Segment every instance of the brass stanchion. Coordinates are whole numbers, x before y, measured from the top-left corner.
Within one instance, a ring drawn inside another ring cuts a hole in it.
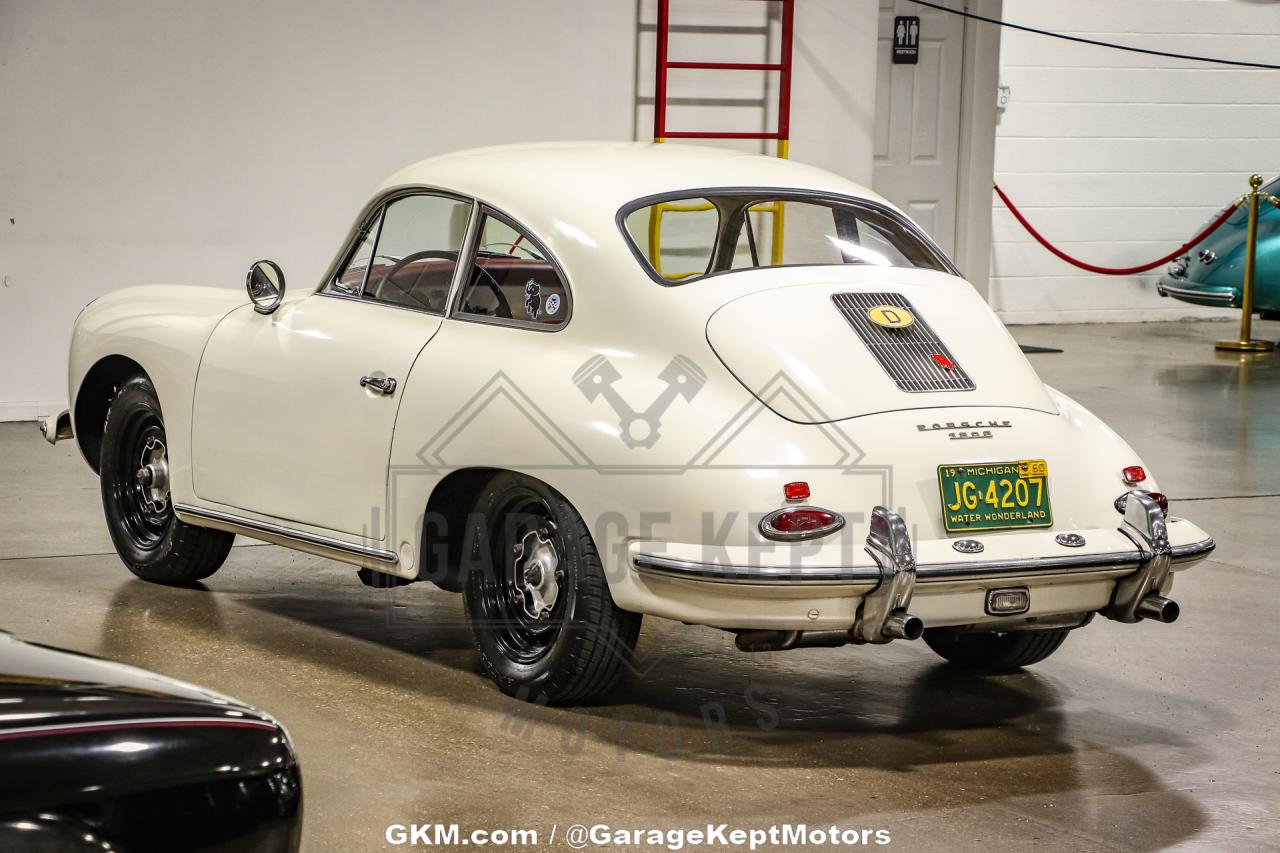
[[[1216,349],[1249,352],[1268,352],[1275,349],[1276,343],[1271,341],[1252,339],[1251,332],[1253,305],[1254,273],[1256,249],[1257,223],[1263,178],[1260,174],[1253,174],[1249,180],[1251,191],[1244,197],[1249,206],[1244,276],[1241,304],[1242,315],[1239,340],[1220,340],[1215,343]],[[1268,194],[1267,199],[1274,204],[1274,200]]]

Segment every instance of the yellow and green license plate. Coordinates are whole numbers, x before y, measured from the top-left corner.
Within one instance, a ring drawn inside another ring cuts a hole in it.
[[[937,470],[945,529],[950,533],[999,529],[1051,527],[1053,523],[1049,497],[1047,463],[1043,460],[1019,460],[1021,461],[957,465],[940,465]]]

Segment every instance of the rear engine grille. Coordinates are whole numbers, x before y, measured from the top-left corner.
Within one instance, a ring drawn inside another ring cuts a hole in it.
[[[920,314],[903,295],[891,293],[833,293],[832,301],[899,389],[906,392],[966,391],[975,389],[974,383]],[[907,325],[894,328],[882,326],[870,320],[870,312],[879,306],[900,309],[915,320]]]

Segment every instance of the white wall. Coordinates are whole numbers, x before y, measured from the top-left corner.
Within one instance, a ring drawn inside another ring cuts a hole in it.
[[[1274,176],[1280,166],[1280,71],[1242,70],[1108,50],[1005,29],[1001,52],[1001,82],[1012,89],[1012,101],[998,121],[995,178],[1045,237],[1082,260],[1109,266],[1132,266],[1166,254],[1191,237],[1215,211],[1247,189],[1247,176],[1256,170]],[[1043,0],[1004,3],[1004,17],[1012,22],[1109,41],[1162,50],[1275,63],[1280,32],[1280,4],[1250,0],[1083,0],[1072,4]],[[991,302],[1008,322],[1073,322],[1172,319],[1233,313],[1198,308],[1156,295],[1155,282],[1162,268],[1141,276],[1109,277],[1078,271],[1034,243],[994,196]]]
[[[637,122],[636,85],[652,86],[638,62],[652,63],[652,33],[638,33],[638,20],[653,21],[652,6],[621,0],[475,0],[466,3],[389,0],[353,4],[337,0],[0,0],[0,421],[55,411],[65,400],[66,345],[74,316],[88,301],[110,290],[137,283],[164,282],[240,287],[250,261],[266,256],[282,262],[291,288],[313,287],[371,188],[394,169],[421,158],[462,147],[532,140],[650,138],[649,121]],[[869,172],[874,83],[875,0],[806,0],[798,8],[793,155],[865,180]],[[700,56],[726,48],[713,34],[697,34],[679,45]],[[756,14],[765,3],[719,1],[727,15]],[[725,116],[695,108],[691,123],[719,126]],[[707,0],[692,0],[702,15],[721,15]],[[760,96],[763,78],[735,84]]]

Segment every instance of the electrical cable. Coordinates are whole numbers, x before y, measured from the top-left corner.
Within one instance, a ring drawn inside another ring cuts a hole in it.
[[[957,9],[952,9],[940,3],[930,2],[926,0],[913,0],[916,4],[952,14],[1026,32],[1059,39],[1135,53],[1231,66],[1272,70],[1280,70],[1280,65],[1224,59],[1162,51],[1108,42],[1060,33],[1028,26],[1011,23],[1001,19],[989,17]]]

